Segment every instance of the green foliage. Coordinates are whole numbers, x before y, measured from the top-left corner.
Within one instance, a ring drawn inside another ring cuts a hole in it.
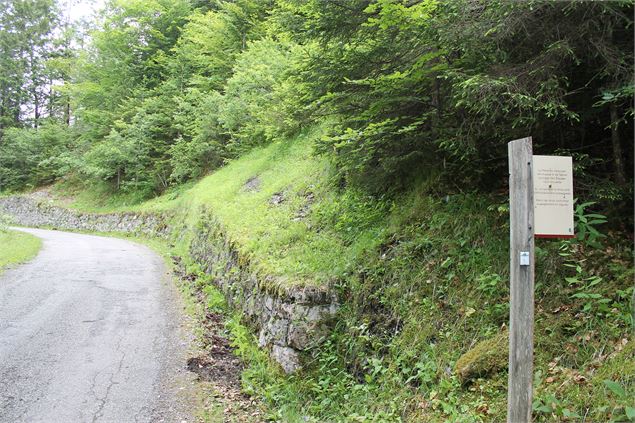
[[[568,241],[560,243],[559,255],[565,259],[563,266],[573,270],[570,275],[564,278],[570,290],[570,297],[581,305],[581,312],[601,318],[616,318],[627,324],[633,324],[628,302],[629,295],[633,292],[633,287],[625,287],[616,291],[610,288],[608,282],[594,270],[590,270],[586,258],[580,258],[581,253],[584,249],[584,244],[580,245]],[[601,248],[598,244],[592,248]]]
[[[288,109],[282,104],[294,102],[291,93],[285,82],[299,56],[298,46],[288,43],[283,44],[267,38],[249,44],[247,49],[238,58],[232,77],[228,79],[224,94],[222,98],[218,118],[222,123],[222,128],[230,137],[228,149],[239,152],[247,151],[256,146],[261,145],[291,134],[297,130],[296,124],[287,118]]]
[[[115,189],[140,190],[144,195],[161,193],[172,185],[195,179],[254,148],[293,135],[308,124],[327,124],[331,129],[316,142],[316,151],[334,162],[343,183],[354,184],[370,192],[396,195],[420,178],[441,174],[447,187],[500,187],[505,174],[504,145],[508,140],[532,134],[538,153],[571,152],[585,167],[579,180],[580,197],[598,199],[603,207],[632,197],[623,169],[631,167],[632,146],[624,142],[632,130],[632,70],[631,3],[492,2],[475,8],[468,0],[455,2],[384,0],[337,2],[283,0],[192,3],[188,1],[139,0],[107,4],[80,52],[71,50],[72,27],[58,40],[51,41],[52,11],[43,1],[23,18],[41,20],[43,29],[25,37],[40,48],[55,45],[49,68],[50,77],[67,81],[50,92],[51,115],[75,127],[69,147],[78,158],[72,172],[111,183]],[[137,153],[136,164],[124,156]],[[46,96],[35,93],[31,102]]]
[[[281,80],[280,68],[284,55],[264,54],[262,48],[254,47],[255,58],[268,58],[271,67],[249,75],[254,58],[236,66],[236,60],[252,41],[265,35],[261,25],[268,3],[247,0],[236,2],[218,2],[212,10],[192,10],[189,1],[172,2],[158,0],[114,3],[107,6],[86,52],[79,56],[73,83],[66,87],[77,105],[78,126],[85,163],[80,163],[75,170],[86,177],[108,182],[117,190],[139,190],[144,196],[164,192],[170,185],[202,176],[208,171],[223,164],[224,160],[259,143],[251,141],[257,133],[270,133],[282,130],[274,119],[283,120],[275,111],[274,102],[265,100],[267,96],[246,94],[268,88],[275,89],[265,77]],[[259,81],[262,76],[263,86],[243,87],[245,82]],[[245,120],[249,118],[265,121],[264,129]],[[284,48],[270,42],[273,53]],[[245,146],[239,149],[230,147],[231,142]],[[244,114],[242,105],[248,105],[252,108]],[[235,74],[234,83],[227,82]]]
[[[600,248],[599,239],[606,237],[594,227],[606,223],[607,219],[604,215],[596,213],[586,213],[587,208],[595,204],[595,202],[585,202],[575,206],[574,214],[576,230],[576,236],[577,240],[595,248]]]
[[[175,54],[172,64],[173,68],[173,78],[182,86],[195,91],[200,95],[215,94],[224,90],[228,79],[232,76],[233,70],[238,56],[247,49],[249,43],[259,39],[263,34],[260,25],[267,6],[267,2],[255,2],[246,0],[233,3],[221,2],[217,9],[203,14],[196,12],[191,16],[190,21],[185,27],[183,35],[174,50]]]
[[[535,419],[539,422],[578,420],[583,416],[587,419],[595,421],[620,422],[633,421],[632,393],[635,388],[632,377],[628,376],[633,368],[633,343],[618,346],[617,350],[607,357],[603,357],[604,364],[595,372],[589,372],[589,380],[580,373],[572,375],[560,373],[564,370],[552,362],[550,371],[552,382],[544,383],[550,378],[545,378],[541,371],[537,372],[535,383],[537,393],[533,406]],[[566,389],[558,389],[553,386],[554,379],[564,380],[575,376],[579,382]],[[579,404],[576,411],[575,404]]]
[[[176,109],[172,114],[172,124],[175,138],[167,151],[168,161],[170,172],[169,181],[179,183],[202,176],[208,171],[222,165],[229,156],[226,147],[228,137],[223,131],[218,119],[218,112],[222,102],[222,96],[216,91],[205,93],[196,88],[190,88],[183,94],[175,93],[174,101]]]
[[[596,213],[587,213],[586,209],[595,202],[586,202],[588,203],[577,204],[575,209],[576,239],[561,242],[559,249],[559,255],[564,258],[563,266],[573,270],[571,274],[564,278],[570,289],[575,290],[570,294],[572,299],[582,303],[581,311],[599,317],[613,317],[618,314],[619,319],[628,324],[632,318],[628,308],[628,294],[632,291],[632,287],[614,292],[607,288],[607,281],[594,270],[589,270],[586,258],[580,258],[580,253],[589,247],[596,250],[604,248],[600,241],[607,236],[595,229],[595,225],[607,223],[606,217]]]
[[[61,125],[51,122],[45,122],[38,128],[33,129],[29,128],[10,128],[5,131],[3,136],[0,140],[0,190],[7,191],[22,189],[50,183],[63,176],[73,169],[77,159],[68,148],[71,141],[70,133]]]
[[[504,144],[512,139],[531,134],[541,150],[569,147],[601,156],[600,149],[609,152],[606,111],[610,101],[617,108],[620,122],[625,123],[632,110],[632,72],[630,47],[622,51],[622,46],[633,44],[629,35],[631,4],[505,2],[497,1],[476,8],[469,2],[439,2],[359,1],[345,4],[314,1],[307,2],[285,1],[280,11],[289,32],[305,43],[306,38],[319,40],[320,53],[311,58],[304,73],[315,109],[319,112],[337,114],[341,122],[318,146],[320,152],[333,157],[348,180],[379,190],[407,185],[407,177],[442,163],[453,181],[489,183],[505,173]],[[596,134],[603,142],[593,145],[580,141],[576,131]],[[591,122],[592,115],[605,122],[604,127]],[[616,84],[620,87],[612,91],[605,88]],[[600,96],[606,100],[597,103],[593,98]],[[597,35],[599,27],[608,29]]]
[[[490,296],[494,296],[498,291],[502,287],[500,286],[503,282],[502,277],[496,273],[491,273],[490,271],[486,271],[483,275],[478,276],[477,280],[478,284],[477,289],[485,294]]]
[[[50,92],[54,77],[62,76],[48,65],[48,61],[54,59],[60,52],[58,43],[60,36],[58,9],[55,0],[1,0],[0,6],[0,138],[5,128],[27,125],[37,126],[43,117],[51,118],[56,115],[58,105],[56,96]]]
[[[206,298],[206,302],[205,306],[207,310],[218,313],[224,311],[226,308],[226,303],[225,298],[221,292],[208,281],[207,280],[207,284],[203,287],[203,292]],[[202,280],[205,281],[204,277]]]

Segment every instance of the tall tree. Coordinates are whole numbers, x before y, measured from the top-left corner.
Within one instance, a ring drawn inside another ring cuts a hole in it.
[[[0,136],[4,128],[26,124],[38,125],[43,113],[46,102],[47,90],[50,82],[46,77],[46,62],[50,55],[53,38],[58,16],[54,0],[0,0]]]

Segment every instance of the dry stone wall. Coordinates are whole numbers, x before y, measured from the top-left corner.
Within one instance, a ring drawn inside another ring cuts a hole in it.
[[[0,213],[10,216],[15,223],[23,226],[50,227],[68,230],[82,230],[104,232],[121,232],[175,239],[183,236],[184,231],[191,231],[190,256],[211,278],[213,282],[224,294],[230,305],[244,314],[246,322],[257,332],[259,345],[269,351],[272,357],[288,373],[296,371],[302,364],[302,353],[320,343],[328,332],[329,325],[338,308],[336,296],[326,289],[313,287],[285,286],[271,278],[259,276],[253,271],[248,261],[240,257],[238,250],[224,232],[221,225],[210,212],[203,211],[196,228],[185,228],[180,224],[171,225],[166,222],[179,219],[155,214],[129,213],[110,213],[106,214],[84,213],[53,205],[49,201],[36,199],[25,196],[0,197]]]
[[[241,310],[249,324],[258,330],[258,340],[260,347],[267,348],[271,353],[272,358],[278,362],[287,373],[295,371],[302,365],[301,361],[302,353],[320,343],[328,332],[329,324],[338,309],[337,298],[327,289],[312,287],[285,286],[271,278],[257,276],[247,261],[242,259],[235,247],[225,234],[219,222],[209,213],[204,213],[195,232],[195,236],[190,247],[190,255],[212,279],[229,301],[232,306]]]
[[[80,230],[102,232],[118,232],[140,234],[152,236],[166,237],[169,232],[169,226],[165,223],[166,218],[160,215],[139,213],[110,213],[104,214],[80,212],[57,206],[46,200],[40,200],[25,196],[0,197],[0,214],[8,215],[14,223],[22,226],[43,227],[49,227],[68,230]]]

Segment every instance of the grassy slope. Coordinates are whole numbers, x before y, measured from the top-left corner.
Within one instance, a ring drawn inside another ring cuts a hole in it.
[[[29,260],[35,256],[41,247],[41,240],[34,236],[21,232],[7,230],[9,231],[0,231],[0,272],[6,267],[24,262]]]
[[[310,140],[321,133],[314,131],[289,141],[279,142],[246,155],[195,184],[131,208],[143,211],[175,210],[191,225],[195,224],[202,206],[211,208],[241,249],[263,273],[275,275],[286,283],[333,285],[344,301],[333,334],[322,348],[314,350],[306,372],[287,379],[272,370],[267,358],[255,348],[249,335],[233,322],[238,351],[252,363],[244,375],[246,389],[264,397],[271,407],[272,417],[291,422],[311,415],[315,421],[365,420],[476,421],[501,421],[505,413],[506,377],[503,362],[483,376],[464,385],[454,372],[455,361],[477,343],[503,332],[508,318],[507,219],[504,196],[462,194],[450,196],[435,191],[435,180],[423,181],[395,200],[371,198],[353,189],[334,188],[327,163],[313,156]],[[620,420],[635,389],[631,307],[633,268],[631,244],[614,233],[599,250],[580,244],[549,240],[538,241],[536,292],[536,419],[549,421],[586,416],[588,421]],[[88,192],[81,195],[74,206],[103,210],[130,209],[131,197],[113,197]],[[259,189],[246,189],[246,182],[251,179]]]
[[[339,216],[338,228],[331,228],[331,220],[338,214],[341,200],[330,188],[328,182],[329,165],[313,156],[311,143],[306,141],[320,135],[319,129],[300,136],[302,142],[287,140],[256,150],[205,178],[195,185],[184,187],[148,202],[130,205],[135,196],[125,195],[113,198],[106,191],[94,190],[79,191],[70,207],[86,211],[103,212],[128,210],[145,211],[179,211],[190,227],[196,223],[202,206],[210,208],[220,220],[228,233],[245,255],[251,257],[255,266],[264,273],[276,276],[285,283],[300,284],[326,284],[334,282],[343,275],[357,249],[382,230],[383,222],[378,221],[378,208],[387,208],[386,204],[367,203],[362,194],[348,193],[348,201],[358,208],[369,207],[363,214],[355,215],[356,210],[348,210],[349,216]],[[310,208],[313,216],[310,220],[303,215],[303,210]],[[246,188],[247,181],[255,179],[255,189]],[[360,237],[360,229],[365,229],[364,235]],[[278,202],[271,201],[278,197]]]

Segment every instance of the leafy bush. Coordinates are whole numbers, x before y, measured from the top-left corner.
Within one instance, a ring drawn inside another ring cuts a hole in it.
[[[52,122],[46,122],[38,128],[10,128],[4,131],[3,135],[0,139],[0,191],[11,190],[19,190],[53,182],[73,169],[75,160],[73,155],[69,150],[71,143],[71,133],[65,126]]]
[[[284,104],[294,103],[288,86],[285,82],[298,57],[299,51],[298,47],[290,43],[283,43],[269,39],[263,39],[249,44],[247,49],[238,57],[232,77],[228,79],[218,116],[223,128],[230,136],[228,149],[239,152],[244,152],[255,146],[261,145],[278,137],[292,134],[296,129],[294,122],[287,119]]]

